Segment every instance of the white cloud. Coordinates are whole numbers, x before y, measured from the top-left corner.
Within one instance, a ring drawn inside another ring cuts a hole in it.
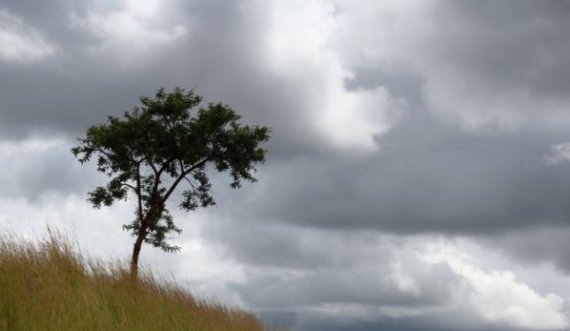
[[[85,173],[74,160],[70,151],[71,145],[59,137],[39,136],[20,141],[0,141],[0,161],[3,165],[4,170],[0,175],[0,180],[3,184],[0,188],[0,197],[24,197],[28,199],[36,199],[46,192],[59,190],[64,191],[72,191],[90,182],[88,178],[82,177]]]
[[[0,10],[0,46],[0,60],[15,62],[21,62],[26,63],[40,61],[51,55],[55,52],[56,47],[51,43],[37,30],[27,24],[20,18],[4,10]]]
[[[544,159],[547,165],[556,165],[561,163],[570,161],[570,141],[565,143],[557,144],[550,147],[550,152],[544,156]]]
[[[19,158],[26,155],[43,151],[48,150],[51,148],[63,147],[67,143],[63,140],[58,138],[48,137],[35,137],[30,139],[19,141],[0,141],[0,155],[5,156],[12,158]]]
[[[166,9],[164,4],[157,0],[147,1],[140,1],[126,0],[116,4],[114,8],[110,10],[94,7],[89,10],[85,16],[80,16],[76,14],[70,16],[72,24],[85,29],[98,38],[98,43],[91,47],[91,52],[96,55],[110,55],[122,65],[128,67],[135,67],[139,64],[138,60],[157,54],[164,50],[163,47],[170,45],[187,35],[188,31],[184,25],[171,23],[165,20]]]
[[[567,317],[562,310],[564,301],[561,297],[553,293],[541,295],[524,283],[520,281],[512,271],[506,270],[501,271],[493,270],[486,270],[478,264],[474,258],[453,245],[440,243],[440,245],[432,246],[423,257],[424,261],[431,263],[446,263],[455,273],[463,278],[468,286],[466,301],[458,304],[466,307],[466,309],[477,313],[486,321],[515,327],[540,330],[564,329],[570,325]]]
[[[553,72],[565,70],[566,58],[556,39],[563,38],[564,26],[556,26],[561,22],[536,20],[528,22],[523,10],[515,13],[518,22],[525,20],[525,24],[501,25],[505,23],[484,15],[486,10],[492,10],[487,4],[478,6],[479,12],[470,12],[460,4],[449,6],[440,1],[405,2],[399,1],[361,2],[338,0],[344,28],[337,38],[342,45],[343,58],[354,66],[389,68],[403,68],[421,77],[423,84],[423,96],[428,108],[442,119],[471,131],[486,130],[511,131],[530,125],[564,128],[570,124],[568,113],[569,97],[564,93],[552,94],[542,91],[544,85],[555,83],[550,76]]]
[[[454,67],[444,68],[444,64],[433,61],[435,62],[425,65],[425,74],[428,78],[423,91],[425,99],[432,110],[440,115],[444,119],[458,123],[466,129],[471,131],[486,130],[513,131],[525,126],[533,124],[560,127],[564,127],[570,123],[570,119],[567,115],[567,110],[570,103],[570,98],[550,98],[532,94],[527,84],[509,81],[501,82],[490,74],[484,74]]]
[[[418,286],[417,282],[410,273],[406,270],[401,262],[394,262],[392,265],[392,271],[389,278],[395,286],[399,291],[406,292],[416,296],[420,295],[420,289]]]
[[[377,147],[376,139],[390,130],[396,118],[405,106],[403,102],[393,99],[388,90],[380,86],[373,89],[348,90],[345,86],[345,81],[353,77],[351,70],[346,66],[338,48],[343,46],[335,43],[336,36],[343,27],[335,8],[330,2],[320,1],[290,1],[275,3],[269,35],[268,65],[271,70],[280,77],[291,80],[292,84],[302,85],[308,94],[307,101],[303,104],[314,113],[310,120],[323,139],[339,149],[358,151],[374,151]]]

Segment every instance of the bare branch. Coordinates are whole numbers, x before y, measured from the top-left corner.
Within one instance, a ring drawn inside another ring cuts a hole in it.
[[[180,181],[193,171],[202,166],[209,160],[209,158],[205,158],[197,162],[188,169],[182,172],[182,174],[175,180],[166,193],[162,200],[164,202],[166,201],[176,188]]]
[[[156,174],[158,176],[160,176],[165,169],[167,168],[170,163],[176,160],[176,157],[172,156],[174,157],[169,158],[162,166]]]
[[[122,186],[125,186],[132,189],[133,191],[137,192],[137,191],[136,187],[133,186],[127,183],[121,183]]]
[[[142,194],[141,182],[140,167],[141,163],[139,162],[137,165],[136,172],[137,170],[136,177],[136,191],[137,197],[138,209],[139,223],[140,221],[142,226],[142,223],[143,219]]]
[[[104,155],[110,159],[112,159],[112,154],[111,154],[108,152],[107,152],[103,149],[99,147],[97,148],[94,149],[94,150]]]
[[[188,177],[184,176],[184,178],[192,188],[195,188],[195,185]]]
[[[151,168],[152,168],[154,173],[156,177],[159,177],[159,175],[158,171],[150,159],[149,162],[147,162]]]

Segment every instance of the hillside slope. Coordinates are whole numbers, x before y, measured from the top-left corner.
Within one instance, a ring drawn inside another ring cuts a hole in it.
[[[142,272],[140,283],[134,284],[129,281],[128,270],[122,263],[108,264],[84,258],[74,244],[61,235],[51,231],[41,242],[31,243],[6,234],[0,236],[0,330],[138,330],[218,330],[222,331],[233,330],[267,330],[255,316],[248,312],[198,300],[175,284],[158,280],[148,272]]]

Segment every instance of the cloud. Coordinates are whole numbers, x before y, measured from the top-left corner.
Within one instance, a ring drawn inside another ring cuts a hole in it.
[[[165,11],[166,7],[161,5],[159,1],[126,1],[118,3],[116,7],[110,9],[93,6],[85,14],[81,15],[74,13],[70,14],[72,24],[88,31],[99,41],[89,47],[94,56],[104,55],[112,57],[122,65],[128,67],[137,67],[148,57],[164,51],[172,44],[179,41],[187,34],[187,28],[181,24],[172,24],[162,19],[167,15]],[[157,48],[163,51],[157,52]]]
[[[546,154],[544,157],[545,162],[550,165],[557,165],[570,160],[570,143],[562,143],[560,144],[555,144],[550,147],[550,153]]]
[[[558,270],[564,275],[570,275],[570,261],[567,257],[566,253],[570,247],[570,230],[565,224],[561,225],[548,225],[537,222],[534,228],[525,229],[521,229],[500,235],[487,238],[482,238],[487,244],[503,252],[517,261],[522,264],[531,266],[539,264],[551,266],[553,269]],[[549,282],[562,284],[566,280],[549,280]]]
[[[510,271],[484,270],[454,247],[445,247],[436,252],[428,254],[424,257],[428,263],[447,263],[454,272],[462,277],[467,282],[469,289],[467,300],[470,310],[475,311],[488,321],[526,329],[549,330],[554,329],[558,330],[565,329],[569,324],[568,318],[562,310],[564,301],[561,297],[553,293],[549,293],[543,296],[536,292],[527,285],[517,280],[515,274]]]
[[[392,97],[387,89],[379,86],[369,89],[348,90],[344,83],[355,75],[346,65],[337,49],[339,45],[335,44],[336,36],[343,27],[333,4],[320,1],[275,2],[268,37],[269,69],[280,78],[289,80],[294,84],[299,84],[306,97],[303,107],[311,112],[307,118],[321,137],[334,146],[346,150],[374,151],[377,147],[377,139],[391,129],[395,120],[405,110],[405,103]]]
[[[8,62],[25,63],[31,63],[40,61],[52,55],[56,52],[57,47],[47,40],[40,31],[27,24],[19,17],[12,14],[8,11],[0,8],[0,43],[2,46],[0,49],[0,59]]]
[[[294,158],[270,160],[259,174],[260,181],[238,193],[221,191],[220,201],[226,201],[222,212],[242,218],[254,218],[260,222],[278,222],[325,229],[341,229],[345,231],[376,231],[407,234],[425,233],[468,234],[482,236],[508,232],[515,228],[534,227],[538,224],[565,224],[569,210],[565,197],[570,194],[565,178],[570,177],[570,168],[563,166],[552,167],[545,164],[543,155],[553,143],[564,139],[564,134],[522,130],[507,136],[491,134],[472,135],[439,122],[433,113],[418,109],[383,137],[380,152],[366,157],[348,157],[331,154],[300,155]]]
[[[78,132],[78,128],[104,119],[103,113],[118,114],[135,104],[137,96],[152,93],[159,85],[193,87],[209,101],[224,101],[252,120],[277,128],[274,132],[277,148],[322,149],[370,153],[377,149],[378,139],[390,130],[406,110],[406,101],[395,97],[383,86],[349,89],[345,82],[355,76],[338,51],[344,46],[334,43],[340,22],[331,6],[319,1],[263,4],[253,1],[230,7],[224,2],[200,3],[142,4],[127,1],[103,5],[88,2],[80,5],[58,7],[51,16],[64,16],[63,20],[37,20],[42,29],[56,36],[68,35],[60,41],[65,57],[42,68],[42,72],[21,73],[6,67],[5,77],[18,77],[19,85],[3,92],[4,104],[0,109],[6,118],[6,132],[15,131],[14,123],[30,131],[28,118],[34,118],[37,127]],[[18,98],[22,85],[36,92],[37,98],[26,100]],[[29,7],[16,8],[22,16],[30,17]],[[49,95],[43,90],[48,76],[51,88]],[[15,107],[28,116],[14,116]],[[45,110],[39,115],[36,110],[40,107]]]
[[[0,162],[3,166],[4,171],[0,175],[0,179],[4,184],[0,189],[0,197],[21,197],[27,200],[36,201],[46,194],[52,193],[69,194],[74,193],[83,194],[94,187],[98,180],[102,180],[102,178],[85,168],[81,167],[70,152],[71,146],[65,139],[49,136],[40,136],[21,141],[0,141]]]
[[[350,28],[341,37],[348,46],[345,52],[354,65],[403,67],[414,72],[424,80],[423,95],[429,109],[446,121],[459,124],[468,130],[512,131],[527,126],[544,126],[562,128],[568,125],[570,118],[566,110],[569,102],[564,75],[568,70],[568,60],[564,55],[570,46],[564,37],[568,22],[563,14],[569,9],[559,5],[558,15],[553,14],[556,4],[524,1],[513,10],[512,4],[504,1],[495,2],[485,1],[472,5],[447,1],[428,1],[421,4],[402,5],[391,1],[381,4],[358,3],[341,1],[340,10]]]
[[[249,281],[231,286],[242,298],[244,303],[267,316],[287,311],[293,328],[321,330],[335,325],[350,329],[361,323],[370,323],[381,328],[387,318],[405,318],[419,316],[427,316],[451,309],[445,305],[458,284],[450,269],[443,265],[427,264],[421,262],[405,244],[396,244],[399,239],[361,234],[348,235],[335,232],[324,233],[320,231],[286,227],[260,226],[257,230],[244,230],[259,232],[270,242],[278,241],[282,238],[287,238],[287,242],[278,242],[274,245],[266,244],[262,241],[255,241],[258,247],[255,260],[249,258],[248,245],[232,241],[243,237],[241,232],[233,234],[225,231],[223,242],[233,248],[227,254],[245,264]],[[266,250],[276,248],[281,250],[279,260],[273,257],[274,252]],[[210,230],[207,236],[214,239],[221,233]],[[250,228],[242,223],[240,228]]]
[[[512,260],[505,260],[503,255],[472,240],[427,236],[402,237],[358,233],[327,232],[311,229],[258,224],[257,226],[242,220],[239,227],[229,227],[231,220],[222,222],[216,217],[215,225],[207,224],[204,233],[209,239],[228,247],[227,253],[234,261],[241,261],[242,267],[246,272],[248,281],[238,284],[231,284],[229,288],[239,294],[245,305],[259,310],[270,322],[272,317],[278,319],[279,312],[288,312],[286,319],[291,326],[304,330],[339,329],[338,330],[388,328],[396,319],[401,330],[431,329],[438,330],[559,330],[568,327],[564,292],[555,293],[563,283],[553,282],[548,285],[540,281],[553,275],[552,270],[534,264],[522,269]],[[258,239],[250,243],[243,243],[244,233],[255,233]],[[540,273],[539,279],[533,277]]]
[[[542,326],[556,329],[565,325],[570,264],[567,258],[569,204],[568,129],[568,6],[562,2],[452,1],[261,1],[56,1],[34,2],[9,0],[1,5],[0,39],[15,47],[0,50],[0,160],[5,170],[0,177],[0,225],[31,235],[42,232],[45,220],[75,231],[88,250],[102,257],[129,256],[132,238],[119,227],[133,217],[130,203],[95,211],[85,201],[86,192],[105,181],[91,166],[80,167],[68,150],[87,127],[136,106],[140,95],[151,95],[159,86],[193,88],[208,102],[225,102],[243,116],[243,122],[273,127],[268,160],[258,171],[259,182],[231,191],[225,174],[212,176],[218,207],[187,214],[171,208],[185,232],[174,240],[185,249],[175,256],[145,247],[141,258],[167,276],[172,273],[194,292],[252,308],[269,320],[280,317],[300,330],[520,330]],[[424,258],[429,246],[441,239],[451,251],[430,262]],[[472,246],[459,239],[468,237]]]

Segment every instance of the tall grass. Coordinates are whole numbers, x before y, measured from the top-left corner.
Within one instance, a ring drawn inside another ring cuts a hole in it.
[[[85,258],[71,241],[53,230],[38,242],[25,241],[6,234],[0,236],[0,330],[132,330],[224,330],[268,330],[251,313],[195,299],[189,293],[173,283],[159,280],[149,272],[141,271],[139,283],[130,282],[127,265],[119,262],[111,264]]]

